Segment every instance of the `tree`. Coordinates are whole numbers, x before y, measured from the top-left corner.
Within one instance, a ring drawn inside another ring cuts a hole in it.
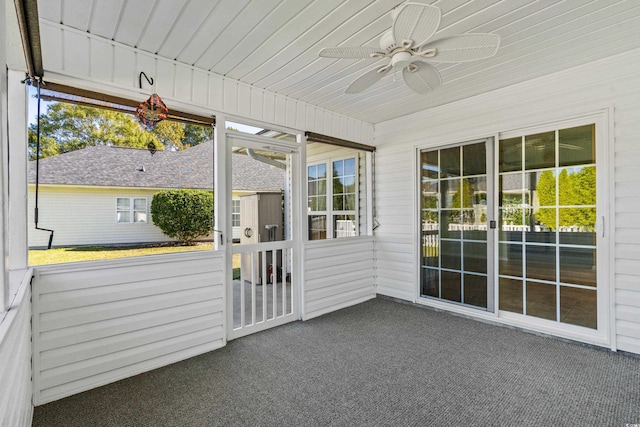
[[[457,189],[452,198],[452,208],[469,208],[473,207],[473,201],[475,192],[472,183],[467,179],[462,179]]]
[[[546,170],[541,173],[536,187],[539,206],[542,207],[549,206],[551,207],[556,205],[556,180],[552,171]],[[537,222],[551,230],[556,230],[556,211],[554,208],[542,209],[538,209],[535,213],[535,218]]]
[[[167,121],[165,120],[155,125],[151,133],[160,143],[166,150],[176,151],[180,151],[185,148],[182,141],[185,135],[184,125],[176,122]]]
[[[182,142],[183,148],[188,148],[213,139],[213,127],[209,126],[189,124],[184,124],[184,136],[181,142]]]
[[[561,206],[559,216],[560,226],[567,227],[581,227],[589,230],[593,230],[596,219],[595,205],[596,201],[596,178],[595,167],[585,167],[569,171],[564,168],[559,176],[559,202]],[[585,206],[583,207],[562,207],[564,206]]]
[[[41,157],[65,153],[91,146],[106,145],[145,148],[149,142],[154,142],[158,141],[152,134],[142,129],[133,116],[124,113],[67,103],[57,102],[49,105],[45,114],[40,116],[40,133]],[[37,123],[29,125],[29,155],[32,160],[36,158],[36,139]]]
[[[46,112],[40,116],[40,158],[57,155],[91,146],[117,146],[137,148],[145,148],[152,141],[158,150],[181,150],[212,139],[213,132],[211,127],[164,120],[157,124],[152,131],[148,131],[141,126],[133,115],[104,109],[62,102],[54,102],[48,105]],[[31,160],[36,159],[37,131],[37,122],[29,125],[28,136],[29,156]]]
[[[210,235],[213,230],[213,210],[214,206],[213,193],[202,190],[167,190],[156,193],[153,197],[151,205],[151,212],[153,223],[163,231],[168,237],[176,239],[185,245],[193,244],[198,238]]]

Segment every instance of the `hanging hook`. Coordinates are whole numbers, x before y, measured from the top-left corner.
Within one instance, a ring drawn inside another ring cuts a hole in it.
[[[142,77],[144,76],[149,85],[153,86],[154,82],[153,78],[149,78],[144,71],[141,71],[139,75],[139,88],[142,89]]]

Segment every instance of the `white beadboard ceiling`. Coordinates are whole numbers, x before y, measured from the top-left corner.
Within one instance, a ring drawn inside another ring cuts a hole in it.
[[[322,47],[341,46],[378,46],[379,37],[391,26],[390,9],[404,2],[397,0],[38,0],[40,19],[67,26],[218,74],[374,124],[572,67],[591,61],[640,47],[640,0],[441,0],[419,1],[439,7],[443,13],[440,28],[432,39],[470,32],[489,32],[501,35],[501,46],[493,58],[462,64],[435,64],[442,76],[443,86],[425,95],[415,94],[403,83],[401,74],[390,73],[372,87],[357,95],[343,94],[344,90],[357,76],[389,60],[371,59],[362,60],[318,58],[318,52]]]

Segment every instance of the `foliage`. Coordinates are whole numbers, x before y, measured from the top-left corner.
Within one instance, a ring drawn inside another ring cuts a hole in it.
[[[556,181],[551,170],[546,170],[541,173],[537,184],[537,192],[539,204],[541,207],[548,206],[552,206],[556,205]],[[556,214],[555,209],[540,209],[535,212],[535,221],[545,226],[550,230],[556,230]]]
[[[550,230],[556,230],[556,212],[558,212],[558,227],[577,227],[581,229],[593,231],[596,218],[596,174],[595,167],[562,168],[556,178],[553,171],[547,170],[540,173],[537,182],[535,197],[537,197],[535,216],[536,224],[543,226]],[[528,225],[531,206],[524,202],[521,197],[510,195],[506,204],[501,208],[502,223],[520,225]],[[558,194],[558,200],[556,203],[556,190]]]
[[[53,103],[48,106],[46,114],[42,115],[40,119],[41,149],[41,157],[60,154],[84,148],[88,146],[107,145],[143,148],[155,138],[141,128],[132,116],[119,112],[65,103]],[[29,148],[30,158],[35,158],[37,124],[31,124],[29,130]]]
[[[196,239],[209,235],[213,230],[213,210],[214,206],[213,193],[201,190],[185,190],[167,190],[156,193],[152,199],[151,212],[153,223],[157,226],[169,237],[177,239],[184,244],[192,244]]]
[[[54,102],[48,105],[46,113],[40,117],[40,157],[43,158],[57,155],[91,146],[117,146],[137,148],[146,148],[149,142],[153,142],[158,150],[181,150],[211,139],[214,133],[211,127],[179,123],[172,121],[161,121],[149,132],[141,126],[133,115],[109,110],[61,102]],[[31,160],[36,158],[37,123],[32,123],[28,130],[28,138],[29,156]]]
[[[558,177],[559,187],[559,201],[560,205],[559,216],[559,225],[565,227],[575,226],[587,229],[593,231],[594,226],[596,219],[595,202],[596,204],[596,174],[595,167],[584,167],[569,173],[567,169],[563,170]],[[570,207],[564,208],[561,206],[585,206],[589,207]]]
[[[457,208],[469,208],[473,207],[474,189],[472,183],[466,179],[462,179],[459,185],[457,190],[454,194],[452,198],[452,207]]]

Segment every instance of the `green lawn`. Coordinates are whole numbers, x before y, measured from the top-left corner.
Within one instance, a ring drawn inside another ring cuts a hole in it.
[[[29,250],[29,265],[33,266],[51,264],[68,263],[95,260],[100,260],[142,256],[192,251],[213,250],[213,244],[201,244],[192,246],[158,246],[136,247],[116,247],[94,246],[67,248],[59,248],[36,250]],[[235,256],[234,258],[234,267],[235,265]]]

